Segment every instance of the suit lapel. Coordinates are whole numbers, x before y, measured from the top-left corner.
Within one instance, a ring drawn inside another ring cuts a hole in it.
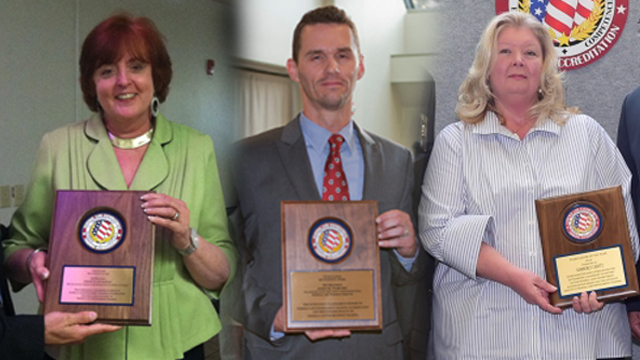
[[[363,195],[362,200],[369,200],[376,199],[379,190],[375,188],[375,181],[371,180],[383,173],[382,170],[382,160],[380,155],[380,151],[374,140],[354,122],[354,126],[361,145],[364,163]]]
[[[2,297],[0,303],[0,311],[4,311],[4,315],[15,315],[14,309],[7,284],[7,280],[4,273],[4,267],[0,265],[0,293]],[[4,264],[4,259],[3,250],[2,246],[0,246],[0,259]],[[1,230],[3,236],[5,234],[6,229],[3,225]],[[0,242],[5,237],[0,235]]]
[[[169,174],[169,162],[165,153],[163,146],[172,141],[173,137],[172,129],[168,121],[160,114],[159,114],[156,120],[156,127],[153,139],[150,144],[145,154],[133,180],[130,186],[130,190],[141,190],[139,191],[154,189],[166,179]]]
[[[94,115],[87,123],[85,127],[85,135],[97,141],[93,149],[89,155],[87,162],[88,171],[95,182],[105,189],[110,190],[126,190],[127,187],[117,159],[114,151],[109,139],[105,128],[98,115]]]
[[[276,143],[283,167],[300,200],[321,200],[320,196],[316,187],[311,167],[309,161],[305,142],[300,129],[299,116],[287,124],[283,130],[280,141]]]

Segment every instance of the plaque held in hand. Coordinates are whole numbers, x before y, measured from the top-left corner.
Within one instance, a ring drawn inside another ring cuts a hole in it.
[[[151,325],[151,309],[155,228],[141,208],[140,196],[149,192],[135,191],[57,191],[49,247],[48,267],[50,276],[46,283],[43,310],[45,314],[53,311],[74,312],[91,310],[99,314],[96,322],[120,325]]]
[[[281,203],[282,229],[283,304],[285,319],[285,332],[301,332],[307,330],[331,329],[366,330],[382,330],[382,317],[380,279],[380,265],[376,218],[378,213],[376,201],[344,201],[338,202],[316,201],[285,201]]]
[[[612,301],[638,295],[638,284],[621,186],[545,199],[536,200],[536,206],[546,270],[547,281],[559,289],[549,297],[553,306],[564,307],[571,306],[573,297],[582,293],[595,291],[599,301]]]

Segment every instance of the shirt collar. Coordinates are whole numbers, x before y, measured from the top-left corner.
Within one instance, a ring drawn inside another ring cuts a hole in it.
[[[310,120],[301,111],[300,116],[300,125],[306,144],[321,153],[326,149],[328,150],[328,141],[332,134],[331,132]],[[352,153],[355,148],[355,134],[353,120],[350,120],[346,126],[337,133],[343,136],[348,151]]]
[[[484,120],[474,124],[473,133],[482,134],[500,134],[512,137],[516,136],[500,123],[498,116],[494,112],[488,111],[485,116]],[[540,131],[552,133],[558,135],[561,130],[561,126],[554,121],[548,118],[543,121],[537,123],[531,128],[530,133]]]

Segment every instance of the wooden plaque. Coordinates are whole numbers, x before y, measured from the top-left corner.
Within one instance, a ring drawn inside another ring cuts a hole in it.
[[[305,330],[323,329],[382,330],[382,317],[380,279],[380,265],[376,218],[378,214],[377,201],[350,201],[344,202],[306,201],[302,202],[285,201],[281,202],[282,230],[283,295],[286,332],[301,332]]]
[[[638,283],[622,191],[619,186],[605,189],[545,199],[536,200],[536,206],[546,270],[547,281],[557,287],[558,291],[550,295],[553,306],[567,307],[572,305],[572,298],[584,291],[596,291],[599,301],[612,301],[638,295]]]
[[[151,325],[151,311],[155,228],[142,210],[140,197],[149,191],[57,191],[49,245],[48,267],[50,274],[46,287],[43,308],[45,314],[53,311],[74,312],[91,310],[99,314],[96,322],[123,325]]]

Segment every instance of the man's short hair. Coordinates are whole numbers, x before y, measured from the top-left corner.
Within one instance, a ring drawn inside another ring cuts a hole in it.
[[[349,26],[352,32],[358,53],[360,51],[360,47],[358,35],[355,25],[351,19],[347,15],[345,11],[333,6],[324,6],[308,12],[305,14],[297,25],[294,32],[292,55],[295,62],[298,63],[298,56],[301,46],[301,34],[304,27],[308,25],[323,24],[340,24]]]

